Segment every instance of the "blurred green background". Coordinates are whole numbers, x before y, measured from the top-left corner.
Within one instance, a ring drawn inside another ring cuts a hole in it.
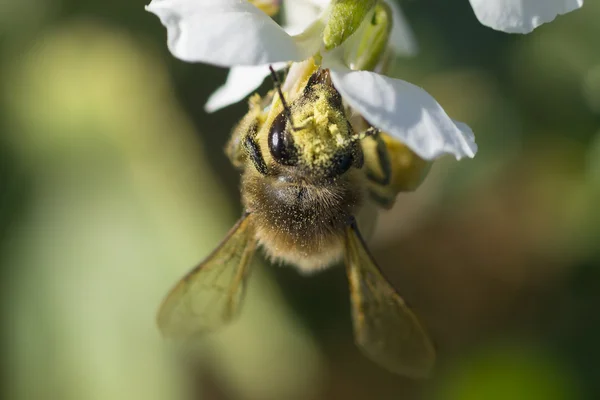
[[[244,102],[211,115],[203,113],[204,100],[226,77],[226,70],[178,61],[167,52],[165,31],[156,17],[144,11],[144,0],[22,0],[0,2],[0,280],[2,284],[4,387],[6,398],[18,400],[57,399],[239,399],[243,400],[332,399],[545,399],[600,399],[600,3],[588,0],[583,8],[523,36],[498,33],[479,24],[466,0],[409,0],[401,2],[422,49],[416,58],[399,60],[394,74],[428,89],[453,118],[468,123],[476,133],[480,151],[475,159],[457,162],[450,158],[437,161],[425,183],[414,193],[401,195],[394,209],[384,212],[370,245],[382,269],[425,322],[437,346],[440,360],[433,379],[417,382],[389,374],[361,356],[353,344],[346,279],[342,267],[302,278],[295,270],[257,263],[240,320],[209,338],[184,364],[161,341],[153,319],[161,298],[180,276],[209,253],[240,214],[238,176],[222,152],[232,124],[246,112]]]

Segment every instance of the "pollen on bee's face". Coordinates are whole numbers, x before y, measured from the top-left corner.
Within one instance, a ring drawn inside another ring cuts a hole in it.
[[[316,168],[325,168],[329,167],[334,156],[339,153],[341,149],[348,148],[353,143],[347,119],[343,110],[333,106],[332,98],[335,94],[328,88],[315,88],[313,101],[304,102],[297,105],[293,110],[294,121],[299,128],[293,132],[295,141],[305,165]]]

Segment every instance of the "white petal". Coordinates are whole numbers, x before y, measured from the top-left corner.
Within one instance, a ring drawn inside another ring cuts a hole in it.
[[[471,5],[477,17],[482,24],[494,29],[510,33],[529,33],[542,24],[554,20],[557,15],[564,14],[579,8],[583,6],[583,0],[470,0]]]
[[[303,84],[315,70],[316,66],[312,58],[299,63],[292,63],[281,88],[283,92],[287,95],[289,102],[294,101],[299,93],[304,90]]]
[[[390,45],[398,54],[403,55],[411,56],[416,54],[418,50],[418,47],[411,28],[398,4],[394,1],[387,1],[386,3],[391,7],[393,22],[392,29],[389,40]]]
[[[297,42],[269,17],[247,1],[233,0],[154,0],[145,8],[159,17],[163,25],[167,28],[169,49],[176,57],[186,61],[207,63],[222,66],[247,65],[260,65],[283,61],[303,60],[307,57],[302,48],[295,43]]]
[[[473,158],[478,149],[478,147],[475,141],[475,136],[473,130],[465,123],[456,120],[452,120],[455,125],[460,131],[467,144],[467,146],[470,150],[471,155],[466,154],[469,158]]]
[[[296,45],[305,56],[304,59],[307,59],[311,57],[321,50],[323,43],[323,33],[328,21],[331,10],[330,6],[323,8],[319,8],[320,12],[317,14],[311,14],[307,17],[311,18],[316,15],[316,18],[310,21],[296,21],[296,25],[288,25],[287,32],[292,35]]]
[[[388,133],[404,143],[422,158],[430,160],[445,154],[453,154],[458,160],[464,156],[473,158],[477,150],[472,131],[465,124],[453,122],[432,96],[422,89],[405,81],[391,78],[369,71],[352,71],[335,60],[324,59],[324,65],[330,67],[332,81],[346,102],[374,126]]]
[[[316,3],[308,0],[292,0],[284,2],[283,15],[286,26],[290,28],[285,30],[291,34],[300,33],[316,20],[329,2],[329,0],[322,1],[323,4]]]
[[[328,6],[331,2],[331,0],[303,0],[305,1],[321,8],[322,9],[323,9]],[[297,0],[290,0],[293,1],[299,1]]]
[[[244,66],[234,67],[230,70],[225,84],[218,88],[209,98],[204,108],[208,113],[213,112],[238,102],[256,90],[263,82],[266,77],[270,75],[269,65],[262,65],[258,66]],[[285,67],[288,63],[277,63],[271,65],[275,70],[279,70]]]

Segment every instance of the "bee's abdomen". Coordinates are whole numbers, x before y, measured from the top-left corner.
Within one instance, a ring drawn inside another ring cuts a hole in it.
[[[328,266],[340,256],[342,251],[344,229],[351,218],[363,202],[363,184],[358,180],[359,176],[349,173],[331,184],[317,185],[309,185],[302,183],[290,183],[249,174],[244,177],[243,186],[244,203],[248,212],[254,213],[257,236],[270,258],[294,264],[307,271]]]

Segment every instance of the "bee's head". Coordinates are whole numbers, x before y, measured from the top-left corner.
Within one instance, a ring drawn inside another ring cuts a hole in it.
[[[286,109],[284,104],[284,109],[273,121],[268,132],[268,147],[274,161],[282,166],[297,167],[299,172],[305,172],[315,177],[334,178],[345,173],[353,166],[360,168],[362,164],[362,151],[359,143],[346,116],[341,97],[330,81],[328,70],[319,70],[311,76],[302,94]]]

